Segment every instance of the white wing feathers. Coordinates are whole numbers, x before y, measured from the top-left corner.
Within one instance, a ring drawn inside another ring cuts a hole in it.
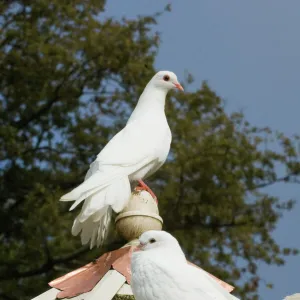
[[[139,122],[138,120],[130,122],[126,127],[113,137],[106,146],[99,154],[96,160],[103,165],[113,165],[125,167],[132,167],[141,163],[146,159],[149,161],[150,157],[154,158],[155,149],[154,145],[160,144],[161,137],[159,133],[153,126],[150,122],[150,126],[143,118],[143,122]],[[156,129],[161,130],[159,127]]]
[[[74,209],[81,201],[105,188],[115,180],[131,174],[135,172],[157,158],[154,155],[154,149],[150,146],[156,143],[147,134],[148,129],[142,130],[146,126],[140,127],[137,121],[129,123],[126,127],[113,137],[103,150],[99,154],[96,160],[91,164],[85,180],[83,183],[69,193],[61,197],[61,201],[75,201],[71,208]]]
[[[170,293],[176,300],[184,299],[195,300],[239,300],[228,292],[222,287],[204,271],[192,266],[188,265],[182,266],[177,266],[176,272],[172,266],[172,271],[168,274],[166,274],[164,280],[162,280],[162,285],[160,288],[161,291],[166,289],[166,286],[172,286],[176,287],[171,290]],[[164,299],[163,296],[160,300]],[[173,299],[171,296],[169,299]]]
[[[190,265],[188,265],[187,268],[189,272],[187,273],[189,274],[188,279],[189,284],[191,287],[191,289],[193,289],[198,293],[201,291],[206,293],[207,297],[211,297],[211,299],[226,300],[232,300],[237,299],[237,298],[229,293],[203,270]]]
[[[75,202],[70,209],[71,210],[73,209],[83,200],[94,194],[100,190],[106,187],[115,179],[120,176],[122,176],[122,173],[121,175],[118,169],[110,174],[106,172],[104,172],[100,170],[91,175],[90,177],[77,187],[74,189],[69,193],[61,197],[60,201],[72,201],[76,200]]]

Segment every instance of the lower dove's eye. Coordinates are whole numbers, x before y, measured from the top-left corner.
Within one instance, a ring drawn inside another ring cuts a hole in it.
[[[149,241],[150,244],[155,243],[157,241],[153,238],[152,237]]]

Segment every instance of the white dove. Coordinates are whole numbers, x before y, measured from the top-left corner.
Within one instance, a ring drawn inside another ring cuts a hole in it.
[[[131,260],[131,287],[136,300],[229,300],[239,299],[232,295],[207,274],[205,271],[188,264],[184,254],[176,239],[170,234],[164,231],[158,231],[153,230],[143,233],[139,239],[140,243],[137,251],[133,252]]]
[[[75,201],[70,210],[74,209],[77,205],[84,201],[81,211],[74,221],[71,234],[77,235],[81,232],[81,244],[87,244],[90,240],[90,249],[103,243],[111,218],[112,210],[118,213],[124,208],[130,198],[131,192],[130,182],[139,181],[139,186],[135,189],[148,191],[156,198],[152,191],[142,180],[157,171],[163,164],[168,156],[171,140],[171,132],[164,111],[166,96],[169,90],[174,89],[183,90],[174,73],[169,71],[161,71],[154,75],[145,88],[138,101],[137,105],[124,128],[112,138],[99,154],[88,170],[84,182],[70,192],[61,197],[60,201]]]

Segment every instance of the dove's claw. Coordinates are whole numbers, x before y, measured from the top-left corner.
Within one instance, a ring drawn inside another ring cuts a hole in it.
[[[155,200],[157,204],[158,202],[156,195],[154,193],[142,180],[138,180],[139,184],[135,189],[136,191],[140,191],[144,190],[151,194],[151,195]]]

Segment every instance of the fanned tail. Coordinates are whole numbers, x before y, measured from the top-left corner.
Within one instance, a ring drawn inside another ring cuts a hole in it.
[[[131,192],[130,183],[127,175],[122,177],[116,178],[109,184],[105,185],[100,188],[94,188],[95,193],[89,193],[89,196],[85,199],[84,204],[79,215],[78,215],[74,221],[72,229],[72,235],[78,235],[81,231],[81,238],[82,244],[87,244],[90,240],[90,248],[93,248],[96,244],[98,248],[105,239],[108,231],[111,219],[112,211],[113,210],[117,213],[123,209],[129,200]],[[79,197],[70,209],[72,209],[80,203],[78,199],[82,199],[82,193],[77,193]]]
[[[74,221],[72,229],[72,234],[75,236],[81,232],[81,243],[84,245],[90,242],[90,250],[95,246],[99,247],[103,245],[104,240],[106,240],[109,229],[111,223],[112,209],[110,206],[106,206],[92,216],[86,220],[82,222],[79,221],[81,215],[79,214]]]

